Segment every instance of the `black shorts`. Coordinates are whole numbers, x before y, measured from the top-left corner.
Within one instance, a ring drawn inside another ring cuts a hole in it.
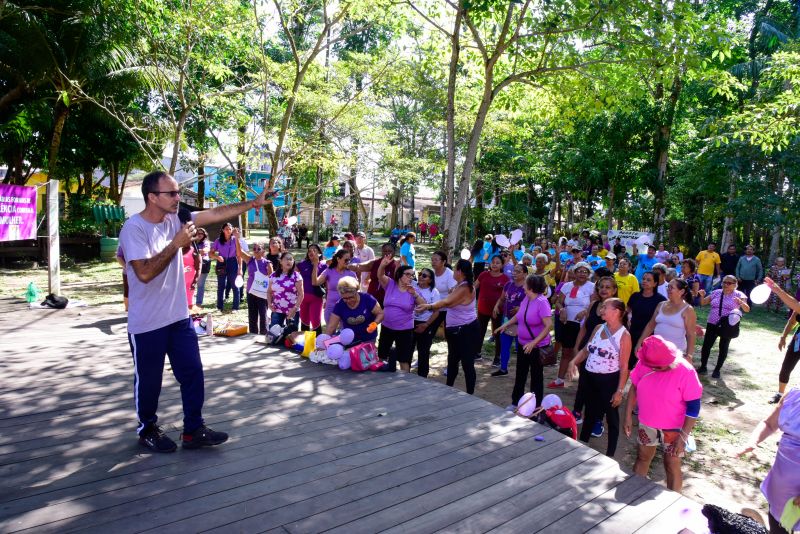
[[[556,340],[560,342],[563,348],[570,349],[575,347],[580,329],[580,323],[573,321],[567,321],[566,323],[562,323],[560,330],[557,334]]]

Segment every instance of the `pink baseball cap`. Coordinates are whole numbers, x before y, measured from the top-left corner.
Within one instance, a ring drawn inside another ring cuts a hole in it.
[[[675,361],[683,356],[682,352],[671,342],[658,335],[652,335],[643,341],[641,346],[637,354],[638,359],[645,365],[649,367],[663,367],[672,365]]]

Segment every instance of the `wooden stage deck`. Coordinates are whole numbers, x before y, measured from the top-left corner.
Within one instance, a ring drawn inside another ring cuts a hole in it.
[[[30,311],[23,302],[0,298],[0,519],[0,532],[66,532],[75,530],[118,534],[154,530],[177,532],[375,533],[472,532],[678,532],[683,509],[698,505],[642,478],[626,474],[617,463],[576,442],[455,389],[411,375],[343,372],[336,368],[309,363],[292,354],[267,348],[249,336],[235,339],[201,338],[201,349],[206,371],[206,402],[204,412],[208,425],[232,434],[228,443],[215,448],[158,455],[144,451],[136,443],[132,393],[132,366],[123,316],[112,308]],[[175,440],[181,429],[180,392],[167,370],[160,402],[160,419]]]

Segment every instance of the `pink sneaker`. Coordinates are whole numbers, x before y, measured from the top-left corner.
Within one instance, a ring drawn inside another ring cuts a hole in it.
[[[558,389],[566,387],[564,382],[560,382],[554,380],[550,383],[547,386],[548,389]]]

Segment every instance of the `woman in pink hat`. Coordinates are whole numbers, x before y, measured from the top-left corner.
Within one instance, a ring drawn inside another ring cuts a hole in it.
[[[694,369],[675,345],[656,334],[644,340],[637,354],[639,360],[630,375],[631,383],[623,428],[626,436],[630,437],[632,430],[632,411],[638,405],[638,454],[634,467],[635,474],[646,477],[658,445],[663,448],[667,488],[680,493],[682,485],[681,459],[684,455],[689,436],[699,414],[702,394],[702,386]]]

